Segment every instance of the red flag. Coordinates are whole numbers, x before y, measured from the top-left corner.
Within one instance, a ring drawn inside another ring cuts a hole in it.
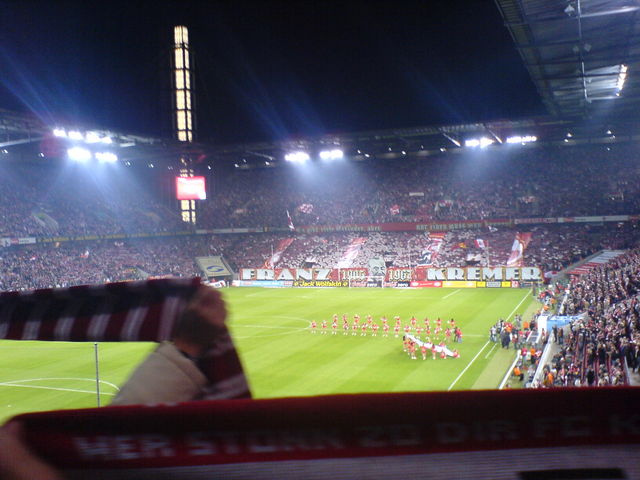
[[[484,250],[488,246],[488,242],[483,239],[478,238],[478,239],[475,240],[475,243],[476,247]]]

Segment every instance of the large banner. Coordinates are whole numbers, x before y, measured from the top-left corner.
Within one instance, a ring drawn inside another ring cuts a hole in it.
[[[381,257],[376,257],[370,259],[368,263],[369,271],[371,276],[378,276],[385,277],[387,268],[384,259]]]
[[[542,280],[542,271],[536,267],[449,267],[445,268],[425,267],[419,267],[414,270],[406,268],[389,268],[387,272],[386,281],[391,282],[398,281],[437,282],[450,281],[473,282],[485,282],[494,286],[496,282],[537,282]],[[240,280],[247,281],[297,281],[347,281],[354,278],[364,278],[370,275],[367,268],[332,269],[324,268],[295,268],[261,269],[241,268],[240,273]]]
[[[0,239],[0,247],[8,247],[16,245],[21,245],[36,244],[36,237],[8,238],[4,237]]]
[[[446,233],[441,232],[430,234],[429,239],[429,243],[422,252],[418,264],[420,266],[429,266],[433,265],[438,255],[443,243]]]
[[[280,260],[284,252],[291,244],[295,239],[292,237],[281,239],[276,248],[272,253],[271,257],[265,261],[264,268],[274,268],[275,266]]]
[[[352,266],[353,262],[358,255],[362,246],[363,246],[367,239],[363,237],[356,237],[347,248],[342,257],[336,265],[336,268],[348,268]]]
[[[392,267],[387,269],[386,274],[386,281],[388,282],[407,281],[411,281],[413,278],[413,269],[406,267]]]
[[[209,277],[220,277],[231,276],[232,274],[227,268],[221,256],[209,256],[205,257],[196,257],[196,261],[201,270]]]
[[[522,233],[517,231],[514,241],[510,255],[507,261],[507,267],[520,267],[524,265],[524,253],[530,241],[532,236],[531,232]]]

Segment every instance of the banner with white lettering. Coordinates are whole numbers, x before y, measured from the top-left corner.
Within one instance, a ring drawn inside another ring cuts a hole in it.
[[[422,252],[418,264],[420,266],[429,266],[433,265],[438,255],[443,243],[446,233],[442,232],[437,232],[429,234],[429,242]]]
[[[117,407],[24,414],[14,419],[22,423],[27,444],[44,459],[64,471],[65,478],[138,479],[300,479],[362,479],[421,478],[559,480],[586,478],[640,478],[640,417],[636,411],[640,400],[640,389],[617,387],[592,389],[557,389],[346,395],[303,398],[196,402],[176,405]],[[553,405],[552,409],[533,410],[523,416],[521,408],[525,405]]]
[[[341,259],[336,263],[336,268],[348,268],[352,266],[353,262],[358,255],[362,247],[367,239],[363,237],[354,238],[343,254]]]
[[[432,281],[519,281],[536,282],[542,280],[542,274],[539,267],[431,267],[420,266],[414,269],[407,267],[394,267],[387,269],[386,281]],[[341,269],[309,268],[287,268],[263,269],[241,268],[239,272],[239,280],[246,281],[288,281],[301,280],[305,281],[318,280],[338,280],[361,279],[374,274],[366,267],[353,267]]]
[[[265,261],[264,268],[274,268],[275,266],[280,260],[284,252],[291,244],[294,240],[293,236],[288,238],[280,240],[277,246],[273,251],[271,257]]]
[[[524,252],[528,245],[531,240],[532,234],[531,232],[524,232],[526,233],[517,232],[514,241],[510,255],[507,261],[507,267],[520,267],[524,265]]]

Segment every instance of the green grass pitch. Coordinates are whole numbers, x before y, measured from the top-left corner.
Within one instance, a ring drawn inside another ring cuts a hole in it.
[[[513,350],[508,352],[488,341],[488,328],[500,317],[507,319],[518,313],[532,312],[536,304],[526,289],[301,289],[236,288],[223,290],[230,314],[229,324],[248,376],[254,396],[258,398],[301,396],[344,393],[421,391],[496,388],[513,359]],[[0,423],[18,413],[55,409],[93,407],[97,404],[93,343],[37,342],[1,341],[0,346]],[[404,324],[414,314],[418,319],[442,317],[443,322],[453,317],[463,332],[463,342],[452,346],[460,351],[460,359],[412,360],[403,352],[401,339],[393,336],[393,318],[400,314]],[[154,346],[147,343],[101,343],[98,347],[102,406],[107,404],[135,366]],[[392,328],[389,337],[383,337],[381,328],[377,336],[343,335],[340,320],[338,335],[332,335],[330,326],[327,334],[310,334],[310,321],[330,320],[333,314],[365,317],[370,313],[377,321],[386,314]]]

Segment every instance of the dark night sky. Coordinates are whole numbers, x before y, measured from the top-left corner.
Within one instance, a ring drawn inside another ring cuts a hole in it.
[[[187,24],[197,64],[197,94],[199,139],[206,142],[225,143],[289,138],[294,136],[543,115],[544,109],[493,1],[427,0],[416,2],[323,2],[133,2],[9,2],[0,6],[0,108],[33,112],[48,123],[65,119],[128,132],[161,135],[163,126],[162,77],[174,24]]]

